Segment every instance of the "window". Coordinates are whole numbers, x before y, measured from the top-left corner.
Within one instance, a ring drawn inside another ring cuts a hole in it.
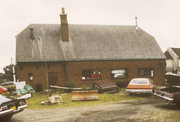
[[[153,77],[154,76],[154,72],[153,69],[149,68],[142,68],[140,69],[139,70],[139,76],[142,77]]]
[[[117,70],[112,70],[111,74],[112,78],[126,78],[127,76],[127,69],[119,69]]]
[[[95,80],[101,79],[101,72],[98,70],[83,70],[82,73],[82,80],[92,80],[90,79]]]
[[[28,80],[31,81],[34,79],[33,74],[34,73],[28,73]]]
[[[149,80],[145,78],[140,78],[142,79],[138,78],[140,79],[134,79],[128,84],[133,85],[149,85],[150,83],[150,81]]]

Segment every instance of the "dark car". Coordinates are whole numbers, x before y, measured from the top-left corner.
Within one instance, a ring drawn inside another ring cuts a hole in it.
[[[165,76],[167,84],[168,85],[162,88],[157,89],[154,94],[156,96],[165,100],[166,101],[168,101],[170,103],[174,103],[180,106],[180,74],[171,73],[167,73]]]
[[[23,99],[12,99],[7,97],[3,95],[0,95],[0,121],[4,120],[3,121],[10,119],[14,114],[15,114],[24,110],[27,106],[26,101]]]

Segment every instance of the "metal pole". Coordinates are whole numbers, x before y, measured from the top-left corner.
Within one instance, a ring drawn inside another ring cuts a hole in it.
[[[15,70],[14,65],[12,66],[13,70],[13,80],[15,84],[16,82]]]
[[[15,69],[13,62],[13,58],[11,58],[11,62],[13,73],[13,82],[16,83],[16,82]]]

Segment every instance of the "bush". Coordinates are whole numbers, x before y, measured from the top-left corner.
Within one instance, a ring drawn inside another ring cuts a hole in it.
[[[74,88],[75,86],[73,82],[66,82],[64,85],[65,87]],[[64,91],[67,92],[68,92],[68,93],[72,91],[71,89],[67,89],[67,90]]]
[[[39,92],[43,91],[42,85],[41,84],[37,84],[35,90],[37,91],[35,92]]]
[[[127,81],[117,81],[116,84],[119,88],[127,88],[127,85],[130,83]]]

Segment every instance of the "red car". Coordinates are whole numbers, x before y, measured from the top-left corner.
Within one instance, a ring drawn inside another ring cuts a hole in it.
[[[7,88],[0,86],[0,94],[6,93],[7,92]]]

